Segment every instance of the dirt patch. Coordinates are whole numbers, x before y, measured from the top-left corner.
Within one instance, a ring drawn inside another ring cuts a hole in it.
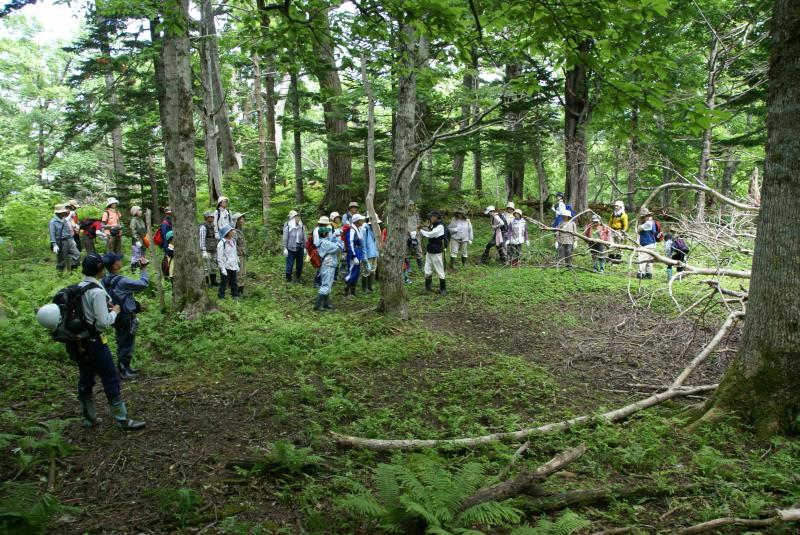
[[[511,313],[449,314],[439,313],[427,315],[426,321],[451,334],[493,351],[522,357],[545,367],[557,378],[565,401],[575,409],[592,410],[605,400],[621,400],[653,392],[655,387],[667,387],[716,332],[718,324],[707,325],[682,318],[671,319],[647,309],[633,308],[627,303],[609,299],[605,296],[592,296],[573,301],[541,305],[533,309],[523,310],[516,309]],[[720,380],[738,344],[741,330],[737,328],[709,359],[687,379],[686,385],[712,384]]]

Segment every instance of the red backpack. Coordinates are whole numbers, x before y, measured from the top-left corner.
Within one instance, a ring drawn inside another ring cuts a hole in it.
[[[344,243],[344,252],[346,253],[348,250],[348,233],[351,228],[351,224],[344,224],[341,229],[341,238]]]
[[[159,246],[163,246],[164,240],[161,232],[161,228],[159,227],[156,231],[153,237],[153,241],[155,245]]]
[[[316,269],[320,268],[321,264],[321,259],[318,252],[317,248],[314,244],[313,235],[313,231],[308,237],[306,242],[305,247],[308,253],[310,263]]]
[[[654,219],[653,222],[655,227],[655,231],[656,239],[659,242],[663,241],[664,237],[664,236],[661,229],[661,225]]]

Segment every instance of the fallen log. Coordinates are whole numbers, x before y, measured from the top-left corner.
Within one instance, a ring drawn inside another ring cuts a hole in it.
[[[523,507],[527,511],[534,513],[552,512],[566,509],[606,503],[614,499],[660,498],[666,496],[672,496],[679,492],[684,492],[693,488],[692,486],[681,487],[677,489],[663,488],[654,488],[650,485],[624,485],[626,486],[594,489],[581,489],[555,494],[544,494],[538,495],[526,501]]]
[[[617,409],[597,415],[585,415],[562,421],[511,432],[494,433],[485,436],[450,439],[373,439],[344,435],[334,432],[330,432],[332,439],[341,446],[366,449],[376,451],[415,450],[438,447],[456,447],[469,448],[504,441],[523,441],[532,436],[539,436],[561,431],[580,425],[596,425],[600,423],[613,423],[624,419],[633,414],[677,397],[688,396],[711,391],[717,388],[717,384],[698,386],[692,389],[680,388],[657,393],[649,397]]]
[[[691,535],[713,531],[726,526],[730,526],[753,527],[758,528],[770,526],[786,522],[800,522],[800,508],[796,508],[785,510],[777,510],[775,515],[771,517],[763,519],[751,519],[731,517],[724,517],[708,521],[685,528],[678,532],[681,535]]]
[[[527,492],[533,489],[535,485],[579,458],[586,452],[586,444],[581,444],[580,446],[566,450],[533,471],[524,471],[512,479],[479,490],[462,504],[461,510],[466,510],[479,504],[491,501],[501,501]]]

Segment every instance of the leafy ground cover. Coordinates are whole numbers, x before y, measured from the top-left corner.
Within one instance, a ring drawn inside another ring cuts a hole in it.
[[[610,527],[631,526],[634,533],[662,532],[723,515],[756,516],[800,501],[800,442],[778,439],[763,445],[725,422],[687,432],[680,419],[690,400],[663,405],[618,425],[572,431],[535,439],[525,458],[508,469],[516,445],[503,443],[472,450],[388,454],[337,448],[327,432],[386,438],[447,438],[510,430],[622,405],[668,383],[713,333],[720,313],[678,317],[661,278],[629,284],[625,266],[614,266],[604,275],[542,267],[549,252],[543,239],[526,266],[516,269],[471,264],[451,275],[448,297],[422,295],[419,273],[411,290],[413,321],[398,323],[373,314],[378,295],[362,295],[350,302],[336,294],[337,313],[314,314],[310,287],[283,284],[280,258],[255,258],[245,300],[220,302],[217,311],[191,323],[159,314],[153,295],[145,296],[136,359],[146,374],[123,388],[132,413],[148,422],[146,431],[126,435],[107,422],[88,432],[75,423],[74,368],[34,321],[33,310],[69,281],[55,277],[51,259],[5,254],[0,323],[0,402],[3,406],[0,475],[6,482],[0,503],[0,525],[33,531],[36,524],[57,533],[383,533],[468,533],[587,533]],[[458,506],[468,493],[549,459],[553,454],[585,441],[588,453],[542,486],[551,494],[585,488],[610,490],[613,496],[587,504],[572,504],[572,511],[530,496],[461,512]],[[691,384],[713,383],[721,376],[739,336],[734,331],[724,348],[692,376]],[[676,298],[689,301],[696,292],[688,281],[675,289]],[[774,533],[792,533],[789,526],[772,528]],[[632,307],[631,296],[647,296]]]

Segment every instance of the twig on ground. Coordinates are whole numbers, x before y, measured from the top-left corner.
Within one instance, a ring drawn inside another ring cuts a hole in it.
[[[731,517],[724,517],[708,521],[685,528],[678,532],[681,535],[692,535],[717,530],[725,526],[760,527],[765,527],[786,522],[800,522],[800,508],[784,510],[778,510],[774,516],[763,519],[751,519]]]

